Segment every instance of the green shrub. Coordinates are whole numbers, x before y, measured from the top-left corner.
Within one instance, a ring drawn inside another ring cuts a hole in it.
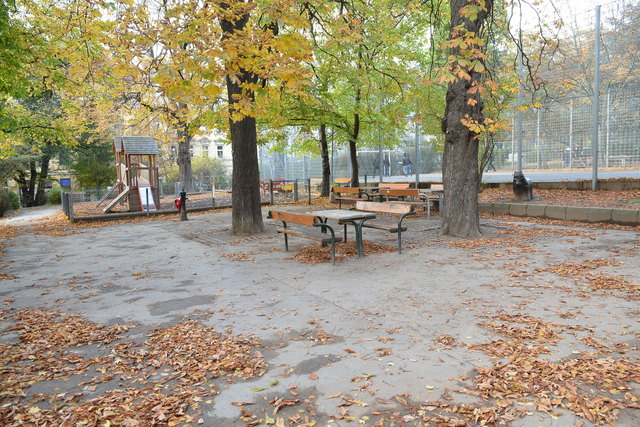
[[[0,217],[3,217],[5,213],[9,210],[10,202],[9,192],[5,189],[1,187],[0,188]]]
[[[9,210],[16,210],[20,209],[21,205],[20,204],[20,199],[19,194],[13,191],[8,191],[10,203],[9,208]]]
[[[50,190],[47,194],[47,199],[49,204],[61,204],[63,189],[59,187]]]

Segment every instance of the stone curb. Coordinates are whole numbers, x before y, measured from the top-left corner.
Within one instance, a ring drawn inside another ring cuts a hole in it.
[[[539,205],[520,203],[479,203],[479,208],[480,212],[523,217],[532,217],[550,219],[595,223],[610,223],[624,225],[640,225],[640,210],[590,207],[561,206],[551,205]]]

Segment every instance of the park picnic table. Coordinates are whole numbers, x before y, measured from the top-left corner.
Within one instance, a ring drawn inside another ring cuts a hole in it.
[[[377,218],[375,213],[362,212],[340,209],[328,209],[309,212],[309,214],[315,216],[322,222],[326,224],[328,220],[336,220],[340,224],[344,225],[344,241],[346,241],[347,232],[346,228],[347,224],[353,225],[355,233],[357,256],[361,257],[363,252],[362,235],[362,224],[365,220]]]

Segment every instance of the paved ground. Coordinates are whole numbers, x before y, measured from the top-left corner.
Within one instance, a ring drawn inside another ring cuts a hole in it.
[[[56,424],[90,415],[102,425],[107,418],[131,425],[188,422],[217,426],[266,425],[379,425],[432,423],[450,425],[500,420],[516,426],[593,424],[618,419],[618,425],[640,425],[639,409],[640,271],[638,229],[577,228],[482,219],[483,239],[466,241],[438,236],[439,217],[407,219],[406,252],[370,253],[362,259],[342,258],[334,268],[330,263],[304,264],[290,258],[310,242],[294,238],[288,254],[269,220],[265,234],[243,238],[230,236],[230,212],[192,215],[187,223],[164,219],[78,230],[76,234],[53,236],[22,232],[7,242],[0,280],[0,342],[4,366],[0,368],[0,377],[8,390],[0,393],[0,419],[5,425],[28,419],[41,425],[48,416]],[[260,352],[264,366],[247,356],[215,379],[191,378],[188,374],[245,345]],[[210,351],[202,341],[216,339],[214,332],[253,335],[259,342],[237,340],[223,351]],[[75,369],[65,372],[28,371],[44,355],[69,361]],[[80,337],[67,329],[81,321],[81,329],[113,327],[108,338]],[[364,237],[372,242],[393,246],[395,241],[383,233],[367,230]],[[147,387],[131,401],[108,390],[125,389],[130,392]],[[135,411],[123,419],[124,407],[141,401],[153,403]],[[34,381],[23,385],[17,378],[21,368],[30,372]],[[71,347],[52,356],[50,343],[64,342]],[[47,343],[35,351],[29,341]],[[18,349],[25,358],[8,357]],[[57,341],[48,341],[53,329]]]

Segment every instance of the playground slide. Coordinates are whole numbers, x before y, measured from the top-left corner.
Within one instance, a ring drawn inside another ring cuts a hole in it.
[[[124,199],[128,194],[130,190],[130,186],[125,186],[124,190],[106,206],[103,210],[107,214],[113,207]]]
[[[116,182],[113,186],[110,187],[105,195],[97,202],[96,207],[99,207],[112,192],[118,187],[119,183],[120,182]]]

